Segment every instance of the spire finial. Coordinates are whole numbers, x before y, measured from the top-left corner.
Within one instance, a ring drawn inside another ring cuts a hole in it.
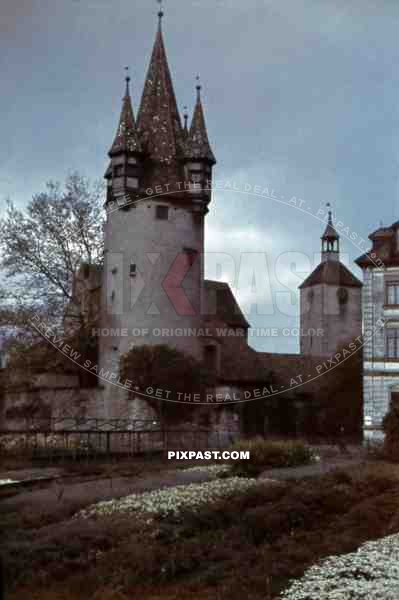
[[[161,26],[163,15],[164,17],[163,4],[163,0],[157,0],[158,3],[160,7],[159,10],[158,14],[159,22],[159,26]]]
[[[126,83],[126,96],[129,96],[130,94],[129,86],[131,78],[130,79],[129,68],[127,65],[125,68],[126,75],[125,79]]]
[[[331,226],[332,224],[332,216],[331,205],[329,201],[328,203],[327,201],[326,206],[329,210],[328,211],[328,222]]]
[[[198,74],[196,77],[197,84],[196,87],[198,98],[200,98],[200,94],[202,87],[200,80],[200,76]]]

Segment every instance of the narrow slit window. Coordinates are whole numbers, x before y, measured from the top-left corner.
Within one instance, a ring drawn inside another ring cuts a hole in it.
[[[137,271],[137,269],[136,264],[132,263],[130,265],[130,277],[136,277]]]
[[[194,262],[196,258],[198,253],[197,250],[196,250],[192,248],[183,248],[183,251],[184,253],[187,257],[189,263],[191,266]]]

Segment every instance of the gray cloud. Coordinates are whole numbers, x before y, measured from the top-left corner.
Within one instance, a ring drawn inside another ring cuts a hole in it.
[[[165,38],[179,104],[193,106],[195,74],[201,74],[209,133],[218,162],[215,178],[246,181],[272,187],[287,197],[294,196],[306,199],[313,208],[330,201],[340,219],[364,237],[383,220],[388,223],[398,218],[399,114],[398,41],[399,5],[392,1],[351,0],[303,0],[195,1],[168,0],[165,4]],[[130,64],[136,111],[155,33],[157,4],[142,0],[113,0],[70,0],[3,0],[0,10],[0,62],[2,137],[0,148],[0,195],[23,204],[50,178],[64,178],[68,170],[77,169],[94,178],[101,176],[106,164],[106,153],[115,131],[123,87],[123,67]],[[223,228],[238,233],[223,240],[226,252],[236,254],[249,248],[258,251],[261,237],[271,265],[282,252],[299,251],[311,256],[319,250],[321,223],[288,207],[240,194],[216,193],[208,220],[208,237],[210,248],[223,246],[217,238]],[[296,340],[254,340],[254,344],[264,349],[295,350]],[[295,317],[251,315],[253,325],[295,322]],[[352,260],[361,252],[343,239],[343,247]]]

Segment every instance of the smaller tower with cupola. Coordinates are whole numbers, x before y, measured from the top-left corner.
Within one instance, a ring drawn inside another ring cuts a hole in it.
[[[340,237],[333,224],[331,209],[329,210],[327,224],[321,239],[321,262],[299,287],[300,293],[300,353],[306,355],[334,355],[338,349],[347,345],[362,333],[361,299],[362,284],[354,275],[340,260]]]

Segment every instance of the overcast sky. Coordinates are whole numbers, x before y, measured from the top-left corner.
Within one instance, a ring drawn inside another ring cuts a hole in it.
[[[193,106],[196,73],[201,75],[209,136],[218,161],[214,179],[234,182],[243,191],[246,185],[268,187],[280,199],[304,199],[303,211],[276,201],[239,192],[216,191],[207,221],[207,252],[225,252],[233,257],[239,281],[238,297],[245,309],[251,297],[251,270],[243,260],[239,271],[240,254],[266,252],[269,272],[257,284],[259,296],[268,304],[268,280],[273,293],[284,290],[283,282],[294,288],[306,273],[311,263],[287,252],[302,253],[317,262],[323,223],[314,216],[330,201],[338,219],[363,239],[382,222],[386,225],[399,218],[398,201],[399,169],[399,3],[395,0],[228,0],[165,0],[164,36],[179,106]],[[63,180],[68,172],[75,169],[92,178],[102,177],[107,163],[107,153],[115,132],[120,109],[125,65],[130,65],[136,114],[156,30],[157,2],[139,0],[2,0],[0,10],[0,104],[1,126],[0,161],[0,197],[24,205],[50,178]],[[251,314],[248,319],[256,327],[281,328],[297,326],[297,306],[290,306],[290,294],[280,298],[280,310],[274,305],[274,314]],[[251,344],[260,349],[294,352],[298,349],[296,336],[251,337]],[[347,265],[363,251],[342,237],[342,247]],[[226,258],[222,278],[232,277],[232,265]],[[215,276],[212,260],[207,261],[208,276]],[[276,259],[279,265],[278,284],[274,276]],[[260,305],[259,312],[272,312]]]

